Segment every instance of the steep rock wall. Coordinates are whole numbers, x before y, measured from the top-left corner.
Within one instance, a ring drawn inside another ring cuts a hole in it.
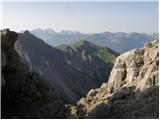
[[[1,83],[1,89],[2,93],[1,100],[2,113],[1,114],[2,118],[65,118],[65,106],[63,101],[59,99],[56,95],[52,94],[52,96],[49,92],[49,85],[47,81],[43,77],[38,75],[38,74],[30,72],[29,67],[24,63],[23,62],[17,52],[15,51],[14,47],[16,40],[17,42],[18,34],[14,32],[13,32],[8,29],[4,29],[6,30],[1,31],[1,59],[1,72],[2,78]]]

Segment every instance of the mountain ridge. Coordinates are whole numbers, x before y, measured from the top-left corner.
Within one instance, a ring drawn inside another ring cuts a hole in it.
[[[64,102],[63,102],[53,91],[51,95],[49,91],[49,86],[50,86],[47,80],[42,76],[34,72],[30,71],[29,67],[23,62],[25,61],[21,61],[21,58],[14,48],[14,46],[18,39],[18,34],[8,29],[7,29],[0,31],[1,39],[1,47],[2,45],[1,54],[1,58],[2,56],[1,63],[1,83],[2,81],[1,88],[1,117],[5,119],[16,118],[20,119],[19,118],[23,119],[28,118],[66,118],[66,113],[65,115],[66,110]],[[50,106],[54,106],[55,107],[50,107]]]
[[[46,31],[46,30],[41,29],[42,32],[37,32],[40,30],[38,30],[34,29],[36,30],[31,30],[31,33],[45,41],[49,44],[53,46],[58,46],[62,44],[70,44],[75,43],[81,39],[85,39],[97,45],[103,46],[104,47],[108,47],[115,51],[119,53],[123,53],[123,52],[131,50],[131,49],[143,47],[143,46],[145,43],[157,38],[158,38],[158,33],[146,33],[128,32],[130,33],[122,32],[104,32],[100,33],[84,34],[79,32],[71,31],[67,31],[71,34],[61,34],[61,32],[55,34],[49,35]],[[48,37],[50,38],[45,38]],[[43,33],[43,37],[42,35]]]
[[[104,61],[102,62],[110,62],[110,60],[113,60],[115,56],[118,56],[119,54],[110,49],[111,48],[99,46],[95,44],[90,42],[90,41],[85,40],[81,40],[77,42],[69,45],[65,45],[65,44],[58,46],[55,48],[62,50],[62,51],[66,51],[66,49],[73,48],[71,49],[77,50],[82,49],[81,51],[82,53],[83,47],[85,51],[86,50],[88,49],[89,51],[89,47],[91,49],[99,49],[97,50],[99,51],[95,52],[96,50],[91,51],[87,52],[91,54],[87,54],[91,57],[91,56],[98,57]]]
[[[90,55],[92,52],[93,48],[88,48],[88,46],[83,50],[75,51],[75,49],[70,48],[66,50],[69,52],[65,52],[51,46],[45,43],[45,42],[31,34],[31,33],[27,31],[19,34],[19,45],[20,43],[22,49],[16,51],[24,51],[24,53],[27,53],[27,57],[29,57],[32,67],[33,71],[42,75],[46,77],[49,81],[52,87],[56,90],[60,97],[67,102],[72,102],[70,103],[77,101],[80,97],[85,95],[88,91],[89,89],[98,87],[104,80],[106,80],[109,75],[113,63],[109,62],[105,62],[101,60],[102,59],[97,57],[93,57]],[[86,55],[85,50],[85,49],[89,51]],[[94,48],[94,51],[97,51],[96,48]],[[98,65],[94,66],[95,62]],[[114,55],[113,53],[113,58],[110,59],[114,59]],[[73,86],[76,85],[77,87]],[[91,59],[89,58],[92,57]]]

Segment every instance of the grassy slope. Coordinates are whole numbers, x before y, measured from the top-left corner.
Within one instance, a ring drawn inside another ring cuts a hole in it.
[[[95,53],[91,53],[91,52],[89,53],[93,56],[99,56],[100,60],[101,59],[103,60],[101,61],[108,62],[114,59],[118,54],[112,50],[111,49],[99,46],[85,40],[82,40],[74,44],[68,45],[61,45],[55,48],[62,50],[62,51],[66,51],[67,49],[67,47],[72,47],[70,48],[76,49],[82,51],[84,48],[84,46],[89,46],[89,47],[94,49],[95,51],[96,49],[96,55]],[[87,50],[86,48],[85,50]]]

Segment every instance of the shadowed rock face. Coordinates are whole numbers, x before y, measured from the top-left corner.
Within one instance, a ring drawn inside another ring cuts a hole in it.
[[[108,83],[104,83],[99,89],[92,90],[87,94],[86,98],[83,98],[79,101],[78,101],[76,106],[68,106],[69,116],[71,118],[158,118],[159,112],[159,106],[158,108],[159,100],[159,63],[159,49],[158,51],[159,40],[154,40],[153,42],[145,44],[144,48],[140,49],[135,49],[131,51],[125,53],[119,56],[116,60],[109,79]]]
[[[2,118],[65,118],[65,106],[62,100],[60,100],[57,96],[53,94],[49,94],[49,85],[47,81],[43,77],[38,75],[38,74],[30,72],[28,66],[24,63],[22,62],[20,57],[16,51],[15,52],[14,45],[15,43],[18,38],[18,34],[8,30],[10,29],[6,29],[2,31],[1,32],[1,48],[2,46],[1,53],[1,68],[2,82],[1,86],[2,94],[2,100],[1,107],[2,115],[1,113]],[[50,108],[50,103],[52,106],[52,108]],[[38,110],[40,109],[41,111]]]
[[[54,88],[59,96],[67,103],[74,103],[79,100],[82,96],[85,96],[90,89],[99,87],[104,81],[106,81],[109,76],[111,70],[113,66],[112,62],[109,61],[114,60],[115,56],[116,58],[116,53],[106,48],[100,48],[86,41],[82,41],[81,43],[75,44],[75,46],[61,46],[57,48],[54,48],[50,46],[40,39],[39,39],[26,30],[24,33],[19,34],[19,44],[17,44],[17,49],[16,49],[20,55],[24,57],[22,58],[27,58],[29,66],[33,66],[29,68],[33,71],[44,76],[49,82],[51,86],[51,88]],[[98,52],[100,56],[103,52],[103,59],[99,58],[97,54]],[[105,57],[106,53],[109,53],[107,54],[109,58]],[[98,51],[101,49],[102,53]],[[23,54],[21,54],[21,51],[23,51]]]

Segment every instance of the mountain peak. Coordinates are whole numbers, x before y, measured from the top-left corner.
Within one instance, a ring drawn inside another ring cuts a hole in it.
[[[32,34],[27,30],[23,32],[25,33],[23,34]]]
[[[55,34],[56,33],[53,29],[49,28],[45,29],[45,31],[51,34]]]
[[[77,44],[85,44],[83,45],[88,44],[94,44],[84,39],[83,39],[76,43]]]
[[[57,49],[59,49],[63,51],[70,52],[68,53],[72,52],[68,49],[72,49],[75,53],[76,54],[79,56],[81,54],[83,54],[85,57],[88,56],[100,59],[101,60],[104,62],[111,62],[118,54],[110,49],[106,47],[103,47],[96,45],[95,44],[84,39],[80,40],[79,42],[69,45],[62,45],[57,47]]]
[[[9,45],[9,44],[13,47],[14,44],[18,36],[18,34],[14,32],[9,30],[10,29],[5,29],[0,31],[1,41],[2,44],[6,44]],[[14,39],[8,39],[6,38],[11,38],[10,37]]]

